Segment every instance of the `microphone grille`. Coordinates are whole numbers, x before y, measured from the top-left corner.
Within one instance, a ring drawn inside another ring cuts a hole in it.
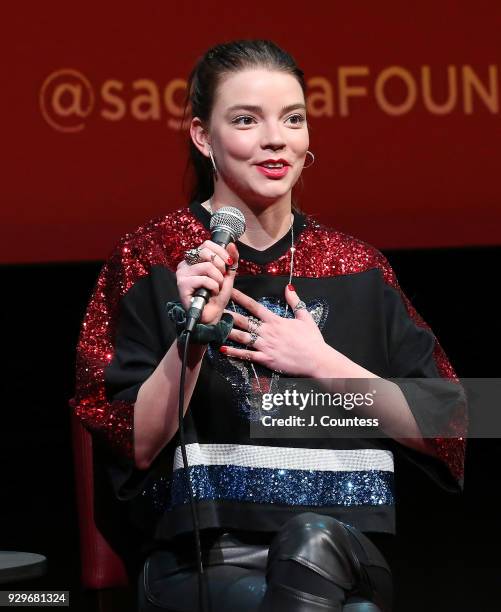
[[[212,216],[210,222],[210,230],[226,230],[231,233],[234,241],[238,240],[245,231],[245,218],[242,212],[238,208],[230,206],[226,206],[218,209]]]

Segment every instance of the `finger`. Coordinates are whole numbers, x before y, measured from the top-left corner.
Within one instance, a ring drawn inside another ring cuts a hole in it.
[[[228,255],[228,259],[226,265],[226,274],[233,280],[237,273],[238,267],[239,256],[238,251],[236,247],[233,243],[229,243],[227,251]]]
[[[255,363],[265,365],[266,358],[265,354],[261,352],[248,349],[240,349],[224,345],[219,348],[220,352],[230,357],[236,358],[241,360]]]
[[[230,256],[225,248],[221,246],[210,240],[206,240],[199,248],[206,248],[213,252],[217,254],[225,264],[228,264],[228,260]]]
[[[207,276],[191,276],[185,278],[183,283],[181,284],[182,288],[187,289],[189,294],[193,294],[196,290],[202,287],[206,288],[214,295],[218,295],[220,291],[219,284],[213,279]]]
[[[216,281],[221,286],[224,280],[224,274],[214,265],[210,261],[200,262],[201,263],[190,265],[188,270],[189,276],[199,276],[204,275],[208,276]]]
[[[238,264],[239,258],[239,252],[236,245],[232,242],[231,244],[230,242],[227,248],[227,252],[232,258],[234,263]]]
[[[232,294],[232,298],[252,314],[263,321],[263,322],[270,321],[276,316],[272,312],[252,298],[239,290],[233,287]]]
[[[245,316],[240,313],[237,312],[232,310],[226,310],[226,312],[228,312],[233,316],[234,322],[234,328],[237,327],[241,329],[242,330],[247,331],[249,327],[249,321],[248,317]]]
[[[232,340],[239,343],[244,345],[248,345],[251,341],[251,337],[250,333],[240,330],[233,328],[230,333],[228,337]],[[261,341],[259,335],[258,337],[252,346],[257,348],[257,344]]]
[[[285,297],[287,302],[293,311],[294,307],[297,306],[300,301],[300,299],[293,285],[290,284],[285,287]],[[312,319],[311,315],[306,308],[302,308],[295,311],[294,315],[296,319],[305,321]]]
[[[215,252],[208,247],[203,247],[199,252],[200,262],[208,262],[214,265],[223,275],[226,273],[226,269],[227,263],[222,259],[220,254]]]

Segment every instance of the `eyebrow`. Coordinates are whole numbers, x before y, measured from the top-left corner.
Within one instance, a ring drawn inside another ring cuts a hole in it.
[[[237,104],[239,105],[234,105],[228,108],[227,113],[237,110],[246,110],[254,112],[263,112],[263,108],[261,106],[255,105]],[[289,112],[287,111],[298,109],[302,109],[306,110],[305,104],[301,103],[297,103],[282,107],[281,113]]]

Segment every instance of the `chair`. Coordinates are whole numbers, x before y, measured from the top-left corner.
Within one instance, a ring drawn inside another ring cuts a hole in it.
[[[124,561],[111,546],[96,525],[94,511],[94,500],[93,445],[91,435],[71,410],[71,428],[73,448],[77,506],[80,537],[81,579],[82,588],[97,591],[98,609],[107,612],[115,608],[123,611],[131,605],[131,600],[133,596],[129,587],[129,579]]]

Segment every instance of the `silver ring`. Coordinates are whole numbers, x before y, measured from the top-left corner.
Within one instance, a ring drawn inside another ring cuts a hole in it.
[[[251,339],[247,345],[247,347],[252,347],[256,341],[259,336],[258,332],[254,330],[250,332]]]
[[[227,268],[231,271],[234,271],[238,269],[238,264],[236,263],[237,264],[233,264]]]
[[[293,309],[293,313],[295,314],[297,310],[304,309],[306,308],[306,305],[304,301],[300,300]]]
[[[249,316],[248,321],[248,329],[249,333],[253,333],[251,332],[258,330],[262,323],[262,321],[253,316]]]
[[[187,265],[192,265],[196,264],[200,262],[200,255],[201,247],[199,247],[195,248],[189,249],[184,252],[184,260],[189,264]]]
[[[254,324],[257,323],[258,319],[255,317],[251,315],[248,318],[248,322],[249,328],[251,324],[254,323]]]
[[[253,326],[249,325],[249,329],[248,331],[250,334],[257,333],[259,329],[261,323],[258,323]]]

